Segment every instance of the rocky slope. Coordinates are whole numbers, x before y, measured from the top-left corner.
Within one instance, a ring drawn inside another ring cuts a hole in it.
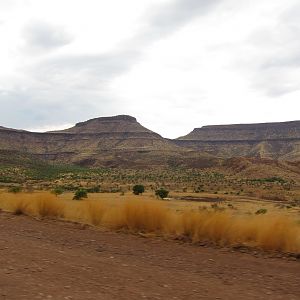
[[[225,125],[205,126],[201,128],[197,128],[187,135],[179,138],[173,141],[179,146],[190,148],[224,158],[237,157],[254,157],[285,160],[300,160],[300,121],[295,121],[291,122],[271,123],[251,124]]]

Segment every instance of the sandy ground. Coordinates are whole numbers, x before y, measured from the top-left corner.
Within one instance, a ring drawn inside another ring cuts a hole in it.
[[[0,218],[0,300],[36,299],[198,299],[300,299],[300,260],[282,257],[277,258],[261,253],[244,253],[224,248],[203,247],[177,241],[145,237],[96,229],[84,225],[52,220],[38,220],[24,216],[16,216],[2,212]]]

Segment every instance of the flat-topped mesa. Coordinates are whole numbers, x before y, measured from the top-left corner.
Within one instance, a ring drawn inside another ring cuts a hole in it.
[[[139,124],[135,118],[125,115],[97,118],[76,124],[74,127],[64,130],[41,133],[0,130],[0,150],[9,151],[18,151],[22,153],[29,154],[40,159],[63,163],[100,167],[115,167],[119,166],[130,167],[155,167],[168,166],[170,160],[180,158],[179,163],[191,163],[183,156],[187,151],[177,146],[173,143]],[[199,164],[210,160],[200,157]]]
[[[56,132],[68,133],[81,134],[88,134],[111,133],[150,133],[154,133],[137,122],[136,118],[126,115],[117,115],[119,116],[106,117],[102,117],[91,119],[90,120],[78,123],[73,127],[65,130],[57,131]]]
[[[300,139],[300,121],[290,121],[292,122],[269,123],[247,124],[225,125],[218,125],[204,126],[200,128],[195,128],[192,132],[185,136],[179,138],[176,140],[195,141],[260,141],[279,140]]]
[[[76,126],[81,126],[86,124],[87,123],[95,121],[104,122],[122,121],[135,123],[137,122],[136,118],[128,115],[117,115],[115,116],[105,117],[101,117],[95,118],[82,122],[77,123]]]

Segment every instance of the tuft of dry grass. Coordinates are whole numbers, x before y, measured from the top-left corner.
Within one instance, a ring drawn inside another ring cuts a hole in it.
[[[163,232],[168,220],[170,213],[166,207],[162,203],[158,202],[143,201],[137,200],[129,200],[115,208],[111,208],[105,215],[104,222],[109,226],[113,228],[120,229],[127,229],[131,231],[138,232],[140,231],[145,232]]]
[[[102,223],[103,217],[107,209],[107,205],[106,204],[100,201],[87,201],[86,203],[85,201],[85,206],[87,214],[86,220],[91,224],[97,226],[98,226]]]
[[[257,224],[258,229],[257,231],[256,242],[258,246],[264,249],[269,250],[275,249],[277,250],[293,252],[300,252],[300,232],[299,227],[291,219],[281,216],[276,216],[271,219],[266,217],[262,218]]]
[[[251,246],[256,246],[266,250],[276,250],[292,252],[300,252],[300,226],[293,220],[285,216],[276,215],[262,216],[252,215],[254,216],[235,216],[225,212],[184,212],[181,217],[180,223],[182,235],[186,236],[195,242],[204,240],[208,240],[223,245],[243,244]]]
[[[188,237],[195,242],[203,240],[209,240],[221,244],[228,243],[233,223],[233,217],[229,213],[214,211],[201,211],[197,212],[189,211],[184,212],[179,220],[180,225],[182,234]]]
[[[36,215],[42,217],[64,217],[64,203],[63,203],[53,195],[49,193],[34,193],[36,194],[21,193],[15,194],[9,193],[1,195],[0,204],[3,209],[10,211],[16,214],[21,214]]]
[[[18,198],[11,204],[12,210],[12,212],[16,215],[25,215],[29,213],[29,205],[30,203],[24,199],[20,198]]]
[[[34,206],[34,208],[38,216],[42,217],[46,217],[63,218],[65,213],[65,211],[64,213],[65,208],[64,204],[54,196],[50,194],[49,195],[41,197],[37,199],[33,202]]]

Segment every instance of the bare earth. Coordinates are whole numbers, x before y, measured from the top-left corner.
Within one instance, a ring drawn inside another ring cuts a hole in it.
[[[23,299],[176,299],[300,299],[300,262],[282,258],[271,258],[264,254],[253,254],[239,252],[228,249],[218,249],[210,247],[202,247],[176,241],[168,241],[161,238],[146,238],[139,236],[96,229],[81,225],[67,222],[46,220],[41,221],[23,216],[16,216],[1,212],[0,219],[0,299],[12,300]]]

